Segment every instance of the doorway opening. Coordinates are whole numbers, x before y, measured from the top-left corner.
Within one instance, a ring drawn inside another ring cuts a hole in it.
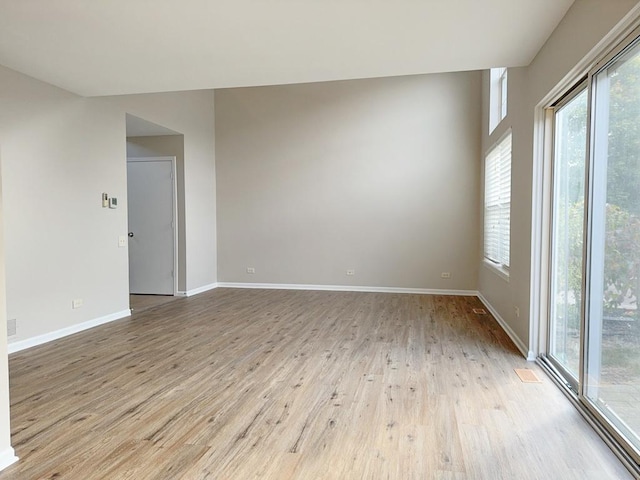
[[[129,231],[129,275],[130,309],[136,312],[162,304],[177,298],[186,286],[184,222],[184,136],[170,129],[128,114],[127,119],[127,203]]]

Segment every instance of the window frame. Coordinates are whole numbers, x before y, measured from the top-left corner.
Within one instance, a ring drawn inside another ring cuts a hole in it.
[[[553,229],[557,213],[554,208],[554,198],[556,194],[557,183],[556,158],[555,146],[557,141],[556,134],[556,115],[582,93],[587,92],[587,103],[590,103],[588,78],[585,76],[580,80],[552,105],[548,107],[550,127],[549,135],[552,143],[552,150],[550,154],[550,171],[549,175],[551,187],[550,192],[549,233],[549,273],[547,297],[549,301],[546,313],[550,327],[552,322],[552,305],[551,301],[555,287],[555,281],[552,274],[552,266],[555,261],[556,252],[553,251],[553,243],[556,233]],[[582,370],[581,357],[576,377],[551,354],[552,338],[547,334],[546,343],[546,357],[557,371],[566,379],[568,387],[577,394],[579,385],[581,381],[580,374]],[[587,110],[587,125],[589,125],[590,109],[588,105]],[[590,132],[587,127],[586,138],[586,143],[589,143]],[[584,285],[582,285],[581,294],[581,300],[585,293]],[[584,190],[589,188],[585,179]],[[585,176],[589,170],[585,163]],[[580,311],[580,318],[584,319],[584,315]],[[582,267],[584,270],[584,258],[582,258]],[[586,221],[583,225],[583,231],[586,227]],[[582,333],[584,329],[581,325],[580,329]]]

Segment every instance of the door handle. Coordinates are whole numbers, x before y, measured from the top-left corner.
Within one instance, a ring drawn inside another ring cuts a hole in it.
[[[134,233],[132,232],[128,232],[128,237],[132,238],[133,236],[134,238]]]

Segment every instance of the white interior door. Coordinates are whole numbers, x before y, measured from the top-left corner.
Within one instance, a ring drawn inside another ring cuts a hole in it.
[[[129,274],[130,294],[156,294],[173,295],[175,291],[174,269],[175,255],[174,190],[174,159],[153,159],[143,158],[137,159],[129,158],[127,164],[129,247]]]

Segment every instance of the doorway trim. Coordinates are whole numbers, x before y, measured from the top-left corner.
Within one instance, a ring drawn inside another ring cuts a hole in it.
[[[171,186],[172,190],[173,228],[173,296],[177,296],[179,291],[178,288],[178,276],[179,272],[178,267],[179,263],[178,254],[178,227],[179,223],[178,218],[177,191],[176,156],[156,156],[152,157],[127,157],[126,162],[146,162],[171,161]],[[129,223],[128,204],[127,206],[127,226]],[[129,184],[129,179],[127,175],[127,188]],[[128,259],[130,254],[128,249]]]

